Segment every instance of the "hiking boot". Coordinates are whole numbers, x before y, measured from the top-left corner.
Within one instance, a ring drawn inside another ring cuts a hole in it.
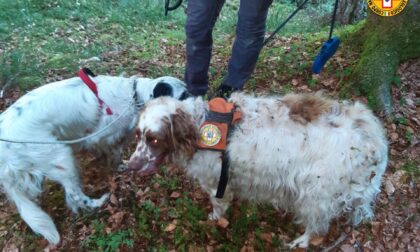
[[[233,92],[238,90],[232,87],[227,85],[221,84],[216,90],[208,95],[209,100],[214,98],[219,97],[223,98],[226,100],[228,100],[230,97],[231,93],[233,93]]]

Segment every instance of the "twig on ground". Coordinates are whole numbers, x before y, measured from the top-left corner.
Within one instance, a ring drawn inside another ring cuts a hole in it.
[[[342,233],[340,237],[330,246],[322,250],[322,252],[328,252],[335,248],[336,247],[345,240],[347,236],[343,233]]]
[[[5,94],[7,87],[8,89],[10,85],[11,86],[12,83],[14,79],[15,78],[11,78],[9,79],[8,79],[0,91],[0,98],[3,98]]]

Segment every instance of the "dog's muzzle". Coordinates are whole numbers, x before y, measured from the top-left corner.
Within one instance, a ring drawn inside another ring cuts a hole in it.
[[[150,157],[139,155],[135,155],[138,153],[134,153],[130,159],[128,163],[128,167],[127,171],[136,171],[142,176],[147,176],[156,173],[163,160],[163,156],[154,157]]]

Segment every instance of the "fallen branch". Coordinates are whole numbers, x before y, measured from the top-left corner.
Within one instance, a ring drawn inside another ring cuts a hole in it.
[[[343,232],[340,237],[330,246],[322,250],[322,252],[328,252],[335,248],[336,247],[346,239],[346,236]]]
[[[0,98],[3,98],[5,94],[7,87],[8,89],[10,85],[11,87],[12,81],[13,83],[14,78],[11,78],[7,80],[5,84],[0,91]]]

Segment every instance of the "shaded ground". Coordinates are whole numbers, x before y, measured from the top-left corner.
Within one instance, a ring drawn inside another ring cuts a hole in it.
[[[283,245],[300,235],[304,229],[292,223],[293,215],[280,213],[269,207],[235,203],[229,211],[227,219],[217,223],[205,220],[211,208],[207,197],[194,182],[186,178],[182,170],[172,167],[166,167],[158,174],[145,179],[130,173],[105,173],[90,155],[83,153],[79,155],[85,192],[89,195],[98,197],[105,192],[112,192],[110,202],[98,211],[73,215],[65,206],[62,189],[57,184],[45,183],[45,190],[40,199],[41,205],[54,219],[63,240],[57,247],[46,248],[55,251],[170,251],[259,251],[286,250]],[[375,219],[354,229],[341,219],[333,222],[329,232],[325,237],[312,239],[310,251],[318,251],[333,246],[330,251],[420,251],[420,224],[419,220],[420,198],[419,172],[420,140],[420,60],[401,64],[395,84],[392,88],[395,118],[389,119],[382,118],[387,129],[390,142],[390,160],[375,210]],[[275,94],[292,91],[303,92],[322,90],[333,97],[337,96],[338,85],[346,76],[346,71],[351,65],[353,55],[337,54],[320,77],[309,77],[308,65],[300,65],[313,57],[306,54],[306,48],[293,48],[294,40],[301,40],[293,37],[279,39],[272,47],[281,48],[284,53],[283,59],[267,56],[258,66],[255,78],[250,81],[248,87],[258,93]],[[37,251],[47,247],[47,242],[40,237],[33,234],[2,194],[0,194],[0,247],[4,251]],[[221,48],[216,46],[212,79],[217,81],[222,75],[227,59]],[[101,64],[106,65],[111,73],[114,65],[127,57],[127,52],[101,55]],[[184,48],[174,45],[164,45],[162,51],[179,56],[164,64],[182,65]],[[0,99],[0,111],[9,105],[22,93],[15,89],[4,99]],[[138,73],[147,75],[151,65],[161,66],[158,61],[150,61],[136,66]],[[71,76],[70,73],[51,72],[50,81]],[[127,146],[126,155],[130,153],[133,146]],[[289,75],[284,70],[285,66],[291,70]],[[365,102],[365,97],[353,97]],[[291,54],[289,62],[283,61]],[[334,244],[337,240],[342,242]]]

